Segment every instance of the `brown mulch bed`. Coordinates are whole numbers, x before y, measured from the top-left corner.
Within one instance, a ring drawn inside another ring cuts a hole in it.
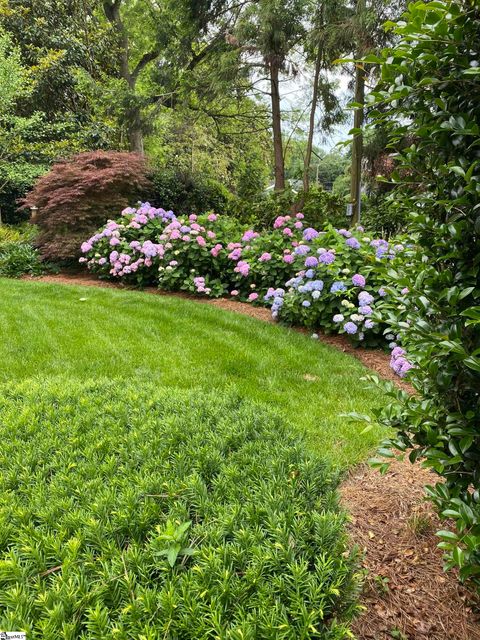
[[[424,501],[424,485],[436,481],[431,473],[418,465],[395,461],[385,476],[365,465],[356,468],[341,487],[342,502],[351,515],[350,534],[353,542],[363,550],[366,578],[362,601],[366,611],[355,623],[353,630],[358,640],[480,640],[479,604],[467,590],[460,585],[454,572],[447,574],[443,572],[442,553],[437,547],[438,538],[434,535],[439,526],[439,522],[430,504]],[[378,350],[354,349],[344,336],[320,336],[320,340],[357,358],[368,368],[410,392],[412,388],[397,377],[389,368],[389,355]],[[272,323],[270,310],[228,299],[206,299],[179,293],[166,293],[152,287],[144,291],[158,295],[174,295],[191,299]],[[52,283],[115,288],[127,288],[119,284],[101,281],[90,275],[60,274],[35,279]]]
[[[356,468],[341,487],[342,502],[351,515],[350,533],[354,541],[364,552],[363,566],[367,571],[362,604],[367,608],[352,629],[359,640],[472,640],[480,640],[480,619],[478,615],[478,604],[467,590],[460,585],[454,572],[443,573],[442,551],[437,548],[438,540],[434,532],[446,524],[441,525],[430,503],[424,500],[423,486],[436,481],[432,472],[406,461],[393,461],[389,472],[384,476],[365,465]]]

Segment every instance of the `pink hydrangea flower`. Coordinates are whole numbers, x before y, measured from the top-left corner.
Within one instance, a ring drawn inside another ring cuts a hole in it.
[[[120,244],[120,240],[118,238],[114,237],[113,236],[110,240],[109,244],[112,246],[116,246]]]
[[[292,230],[288,227],[287,227],[283,229],[283,234],[287,236],[291,237],[293,234]]]
[[[270,261],[272,257],[270,253],[266,252],[265,252],[259,257],[259,261],[261,262],[265,262]]]
[[[204,247],[206,246],[206,242],[205,238],[202,237],[204,236],[198,236],[196,239],[197,243],[200,247]]]
[[[235,296],[234,297],[239,295],[239,291],[237,290],[233,290],[230,292],[231,296]]]
[[[207,220],[211,222],[215,222],[217,219],[217,215],[213,213],[212,213],[208,215]]]
[[[248,301],[252,302],[258,299],[259,295],[259,294],[255,292],[251,292],[248,297]]]
[[[293,255],[291,254],[287,254],[283,256],[283,261],[288,264],[292,264],[293,263],[295,259]]]
[[[221,244],[216,244],[211,250],[210,252],[213,257],[217,257],[219,253],[222,249],[223,248]]]

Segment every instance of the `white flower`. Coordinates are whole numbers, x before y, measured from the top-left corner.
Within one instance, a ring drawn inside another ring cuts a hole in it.
[[[256,284],[251,284],[250,287],[251,289],[255,289],[256,288]]]
[[[361,322],[364,320],[364,316],[361,314],[352,314],[351,319],[353,321],[357,323]]]
[[[177,251],[174,251],[174,255],[179,255],[180,251],[179,250],[175,250]]]
[[[348,300],[342,300],[341,303],[341,305],[347,308],[348,308],[350,304]]]
[[[351,272],[350,269],[346,268],[347,269],[344,269],[340,272],[347,275]]]
[[[317,340],[319,339],[319,335],[315,333],[314,332],[311,336],[312,339]]]
[[[173,267],[169,265],[169,266],[166,267],[166,271],[172,271],[173,269]]]

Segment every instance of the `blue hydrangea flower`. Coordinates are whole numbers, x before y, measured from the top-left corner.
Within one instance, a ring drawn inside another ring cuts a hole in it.
[[[306,300],[305,300],[302,302],[302,306],[307,308],[311,306],[311,305],[310,301]]]
[[[337,281],[332,284],[330,291],[332,293],[343,292],[347,290],[347,288],[344,282],[340,281]]]
[[[354,322],[347,322],[343,327],[346,333],[352,335],[356,333],[357,333],[358,327]]]

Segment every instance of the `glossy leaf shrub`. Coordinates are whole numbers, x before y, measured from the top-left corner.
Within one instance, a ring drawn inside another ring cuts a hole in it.
[[[40,178],[22,202],[23,207],[29,208],[36,206],[38,211],[35,221],[38,225],[40,232],[36,243],[42,255],[48,259],[62,261],[78,258],[80,254],[79,248],[82,241],[109,218],[129,204],[138,200],[149,184],[146,175],[147,170],[144,158],[139,155],[125,152],[101,151],[79,153],[70,158],[54,164],[49,172]]]
[[[346,546],[344,514],[339,511],[336,492],[337,475],[304,446],[276,414],[227,394],[179,390],[158,390],[157,383],[67,382],[63,380],[8,386],[0,396],[0,430],[2,435],[0,489],[0,629],[25,631],[31,640],[164,638],[307,639],[338,640],[351,637],[347,624],[356,607],[357,587],[353,559]]]
[[[391,308],[390,323],[400,334],[405,356],[413,365],[409,377],[418,394],[411,396],[402,393],[380,415],[380,419],[399,433],[388,445],[403,450],[411,449],[410,460],[420,460],[435,473],[427,492],[442,517],[456,523],[456,531],[440,530],[441,546],[446,552],[448,567],[458,566],[461,579],[474,578],[480,585],[480,156],[480,59],[478,48],[480,37],[480,8],[475,1],[439,0],[431,3],[415,2],[410,5],[404,21],[395,26],[399,44],[383,54],[381,83],[373,97],[382,108],[372,114],[384,126],[389,127],[392,147],[400,149],[394,179],[400,184],[396,196],[409,204],[413,216],[409,231],[416,244],[403,266],[389,271],[389,276],[401,294],[397,300],[399,315]],[[408,137],[414,142],[402,151],[402,143]]]

